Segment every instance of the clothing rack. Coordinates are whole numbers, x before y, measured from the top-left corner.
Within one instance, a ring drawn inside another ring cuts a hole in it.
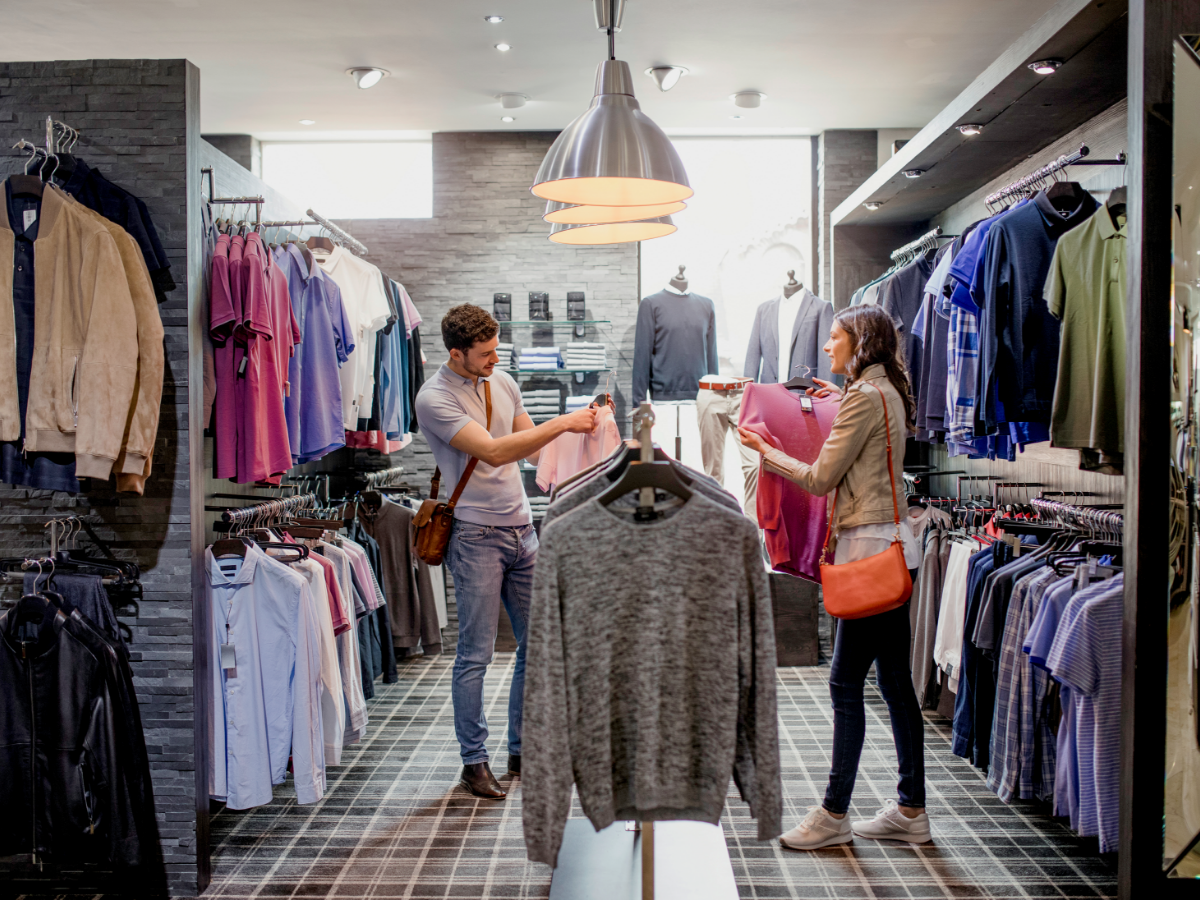
[[[893,251],[889,256],[894,263],[901,264],[902,259],[905,263],[921,252],[936,248],[938,237],[951,237],[943,234],[941,226],[935,226],[933,229],[916,239]]]
[[[361,476],[367,489],[372,489],[394,485],[406,471],[404,466],[396,466],[384,469],[368,472]]]
[[[267,501],[238,508],[205,507],[210,511],[221,511],[224,522],[231,524],[244,524],[257,518],[276,518],[284,513],[302,509],[315,508],[317,500],[315,493],[305,493],[286,498]]]
[[[1081,145],[1080,150],[1068,155],[1061,155],[1055,160],[986,197],[984,202],[989,211],[997,204],[1010,197],[1025,196],[1039,190],[1053,174],[1073,165],[1124,165],[1127,157],[1123,151],[1114,159],[1085,160],[1091,150],[1085,145]]]
[[[366,255],[368,251],[367,247],[344,230],[327,219],[315,213],[312,209],[307,209],[306,214],[329,231],[337,238],[342,241],[349,244],[361,255]]]
[[[962,497],[961,488],[963,481],[997,481],[1001,480],[1006,476],[996,475],[960,475],[957,479],[957,487],[956,491],[958,500],[961,501]]]

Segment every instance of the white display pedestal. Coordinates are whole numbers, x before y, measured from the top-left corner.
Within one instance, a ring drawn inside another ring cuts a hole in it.
[[[641,832],[626,831],[626,822],[617,822],[597,834],[587,818],[570,818],[567,823],[562,845],[552,879],[550,900],[641,900]],[[654,822],[655,900],[737,900],[738,894],[722,826],[692,821]]]

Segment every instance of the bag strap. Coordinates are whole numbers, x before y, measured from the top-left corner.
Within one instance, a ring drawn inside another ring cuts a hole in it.
[[[886,398],[877,386],[872,385],[880,394],[885,420],[887,454],[889,481],[893,499],[894,515],[894,523],[898,528],[900,521],[898,509],[898,500],[895,487],[892,446],[890,431],[890,420],[886,403]],[[834,501],[829,513],[827,524],[827,532],[820,561],[824,563],[830,540],[840,486],[835,491]],[[900,539],[897,531],[896,539]]]
[[[479,461],[478,457],[472,457],[468,463],[448,503],[447,510],[452,513],[466,485]],[[486,414],[486,429],[490,434],[490,427],[492,419],[492,408],[490,382],[485,379],[484,383]]]

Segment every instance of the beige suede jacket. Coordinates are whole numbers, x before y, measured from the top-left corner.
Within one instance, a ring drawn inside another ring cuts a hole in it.
[[[35,247],[35,335],[26,421],[25,447],[30,451],[75,453],[77,476],[107,480],[121,451],[137,378],[138,334],[134,307],[117,243],[103,224],[80,213],[56,187],[45,186]],[[18,441],[21,427],[17,390],[12,265],[0,266],[0,441]],[[0,202],[0,260],[13,258],[15,239],[6,204]]]
[[[839,489],[834,525],[836,531],[864,524],[892,522],[894,516],[893,495],[889,483],[886,434],[883,403],[886,399],[891,428],[895,497],[901,505],[904,499],[902,476],[906,430],[903,400],[889,382],[883,365],[872,365],[844,394],[828,438],[813,465],[799,461],[774,448],[763,455],[766,468],[784,476],[815,496],[832,495],[835,488]]]

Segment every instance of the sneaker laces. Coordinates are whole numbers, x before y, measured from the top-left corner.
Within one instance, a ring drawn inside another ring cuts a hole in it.
[[[889,816],[887,815],[894,810],[898,810],[898,805],[896,801],[892,799],[888,799],[882,807],[876,811],[876,818]]]
[[[823,807],[818,805],[809,808],[808,811],[802,820],[799,827],[803,830],[808,831],[825,817]]]

